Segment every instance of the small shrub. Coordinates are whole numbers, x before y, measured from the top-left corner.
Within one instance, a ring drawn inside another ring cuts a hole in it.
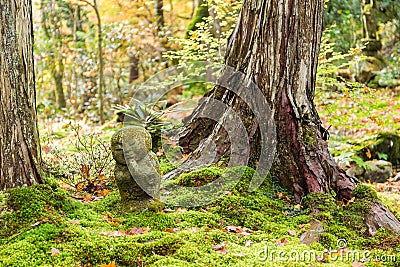
[[[44,155],[44,159],[46,163],[47,171],[64,182],[74,187],[79,191],[84,191],[95,194],[102,194],[102,191],[113,184],[112,157],[110,145],[98,135],[93,133],[81,135],[79,126],[77,127],[70,125],[71,128],[75,133],[76,140],[72,142],[74,151],[67,151],[56,148],[52,149],[51,152]]]

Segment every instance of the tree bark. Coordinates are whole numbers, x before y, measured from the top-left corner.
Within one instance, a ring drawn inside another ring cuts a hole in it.
[[[277,152],[272,171],[279,179],[283,185],[292,190],[298,201],[309,192],[321,192],[330,193],[332,189],[337,192],[339,198],[350,199],[356,183],[337,167],[329,153],[326,141],[323,137],[326,132],[323,128],[314,104],[314,93],[319,45],[322,32],[322,23],[324,2],[320,0],[307,1],[293,0],[284,1],[268,0],[261,1],[253,0],[248,0],[244,2],[237,26],[228,43],[227,55],[224,63],[242,72],[253,79],[265,96],[274,115],[277,131]],[[186,149],[197,145],[193,141],[200,138],[193,138],[200,131],[207,137],[215,125],[209,123],[192,121],[189,125],[181,139],[181,143]],[[222,88],[215,87],[208,95],[226,103],[232,102],[235,111],[247,109],[246,105],[232,93]],[[257,128],[257,123],[250,111],[242,112],[242,119],[254,145],[251,149],[251,154],[255,159],[259,153],[257,143],[259,132],[250,129]],[[224,149],[218,149],[220,156],[227,153],[230,145],[224,144]],[[199,123],[205,130],[199,130]],[[208,107],[199,107],[203,109]]]
[[[40,168],[41,160],[40,147],[38,135],[34,75],[33,48],[32,5],[31,0],[0,0],[0,69],[0,189],[3,190],[8,188],[19,187],[23,185],[31,185],[36,182],[42,183]]]

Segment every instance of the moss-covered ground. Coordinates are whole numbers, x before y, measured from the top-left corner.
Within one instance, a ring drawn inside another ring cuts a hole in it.
[[[64,191],[55,180],[48,179],[46,185],[36,185],[30,188],[14,189],[0,195],[0,266],[206,266],[400,266],[400,239],[389,233],[382,230],[371,236],[364,225],[362,213],[368,208],[368,204],[378,196],[375,190],[361,185],[356,191],[355,201],[348,204],[339,203],[329,195],[312,195],[304,199],[300,205],[292,203],[292,197],[286,192],[271,178],[256,192],[250,193],[246,191],[246,178],[216,202],[207,206],[189,209],[169,207],[158,213],[143,211],[134,213],[123,211],[117,190],[106,197],[94,202],[83,203],[71,197],[69,192]],[[316,219],[323,228],[319,241],[309,245],[300,243],[300,237],[305,233],[312,233],[311,224]],[[380,199],[391,208],[393,199],[386,195],[379,195]],[[213,167],[203,173],[220,172]],[[182,181],[189,182],[191,177],[187,174]],[[197,172],[192,178],[204,177]],[[245,173],[250,175],[252,170],[246,168]],[[399,213],[398,207],[394,212]]]

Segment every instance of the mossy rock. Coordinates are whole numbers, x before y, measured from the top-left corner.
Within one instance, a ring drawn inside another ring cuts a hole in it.
[[[139,200],[135,200],[123,201],[121,207],[124,211],[134,212],[138,211],[147,210],[155,212],[159,212],[160,211],[164,208],[165,204],[165,203],[156,199],[150,198],[152,197],[148,197]]]
[[[371,144],[359,151],[358,155],[365,160],[376,159],[381,159],[381,155],[385,155],[385,160],[389,161],[394,165],[400,165],[400,136],[396,134],[392,133],[379,133],[374,139],[374,140]],[[365,153],[369,150],[372,156],[368,159],[367,155],[369,153]]]
[[[356,78],[359,82],[366,83],[376,76],[377,73],[384,68],[386,64],[383,58],[379,56],[368,56],[364,59],[360,60],[356,66],[356,74],[357,72]]]

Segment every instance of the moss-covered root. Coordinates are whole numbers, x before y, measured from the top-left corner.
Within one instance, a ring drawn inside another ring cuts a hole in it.
[[[370,211],[366,214],[365,221],[368,227],[369,233],[372,235],[374,235],[378,229],[383,228],[386,230],[396,233],[400,233],[400,221],[394,216],[392,212],[380,203],[372,202]]]
[[[371,235],[375,235],[376,231],[381,228],[396,233],[400,233],[400,221],[394,216],[392,212],[383,205],[382,205],[378,199],[376,191],[370,186],[364,185],[360,185],[355,188],[353,193],[356,198],[364,199],[369,202],[370,207],[365,216],[365,222]]]
[[[359,222],[367,227],[370,235],[375,235],[378,229],[382,228],[390,232],[396,233],[400,233],[400,221],[394,216],[392,212],[383,205],[378,198],[376,190],[372,186],[362,184],[357,186],[353,192],[355,198],[355,202],[350,204],[349,208],[347,209],[348,215],[357,217],[364,222]],[[303,201],[303,206],[309,209],[310,214],[315,215],[322,214],[326,212],[338,212],[341,210],[339,206],[337,206],[336,202],[332,195],[320,193],[314,193],[308,195]]]

